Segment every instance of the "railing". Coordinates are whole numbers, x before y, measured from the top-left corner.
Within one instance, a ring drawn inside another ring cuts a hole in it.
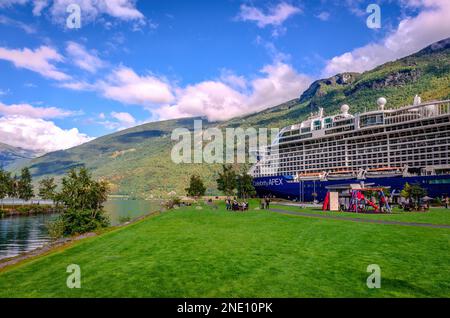
[[[404,107],[385,111],[385,123],[390,124],[422,119],[436,117],[448,114],[450,114],[450,100],[446,100],[444,101],[440,101],[424,103],[417,105]]]

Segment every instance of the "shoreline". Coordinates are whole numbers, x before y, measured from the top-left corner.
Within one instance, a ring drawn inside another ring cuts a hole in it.
[[[9,267],[14,266],[32,259],[36,259],[49,254],[55,252],[60,249],[65,249],[73,245],[73,243],[77,242],[84,239],[98,236],[104,234],[108,233],[115,230],[121,229],[150,217],[158,215],[164,211],[154,211],[149,213],[135,218],[129,221],[116,225],[101,229],[95,232],[91,232],[82,234],[76,236],[61,238],[57,240],[48,242],[41,247],[35,249],[12,257],[0,259],[0,273],[4,271]]]
[[[57,214],[61,212],[61,209],[55,207],[35,205],[25,206],[20,206],[12,208],[9,206],[3,209],[2,210],[0,206],[0,217],[10,217],[31,216],[42,215]]]

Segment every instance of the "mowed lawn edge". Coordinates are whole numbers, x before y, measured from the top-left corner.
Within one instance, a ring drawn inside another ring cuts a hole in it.
[[[450,231],[445,229],[412,228],[393,225],[362,224],[340,220],[325,220],[278,214],[266,211],[236,212],[226,212],[221,208],[213,210],[205,206],[200,211],[192,207],[163,213],[111,231],[96,237],[85,239],[69,247],[15,266],[0,273],[0,297],[446,297],[450,297],[448,244]],[[366,269],[369,264],[379,264],[382,271],[382,289],[368,289],[366,285],[367,274]],[[71,264],[81,265],[82,289],[69,289],[66,285],[66,267]]]
[[[57,253],[62,253],[67,251],[75,247],[80,244],[86,243],[90,240],[94,240],[100,237],[106,236],[109,234],[114,233],[118,231],[124,230],[148,219],[157,216],[162,212],[152,212],[140,218],[127,224],[112,226],[107,228],[101,229],[93,233],[96,235],[88,236],[84,237],[80,239],[74,237],[69,241],[60,245],[52,247],[48,250],[43,252],[36,255],[31,255],[27,257],[28,252],[14,257],[1,260],[1,262],[7,262],[14,259],[22,256],[26,257],[26,258],[10,265],[0,268],[0,275],[5,272],[11,271],[11,270],[22,267],[39,260],[45,257],[50,256]]]

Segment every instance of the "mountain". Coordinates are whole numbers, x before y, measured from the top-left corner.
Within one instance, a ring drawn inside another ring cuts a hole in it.
[[[59,177],[71,168],[84,165],[92,170],[96,177],[106,178],[111,183],[113,193],[147,198],[168,194],[171,190],[183,195],[191,174],[196,173],[204,178],[210,194],[217,193],[214,180],[220,165],[182,164],[177,165],[171,161],[170,155],[173,142],[170,137],[173,129],[180,127],[193,128],[193,118],[150,123],[105,136],[69,150],[54,152],[32,160],[29,164],[34,177],[38,179],[48,175]],[[222,129],[228,127],[282,127],[301,121],[320,106],[329,114],[337,112],[343,103],[349,104],[351,113],[375,108],[377,98],[383,96],[387,98],[389,108],[411,104],[415,94],[420,94],[423,101],[438,99],[450,99],[450,38],[436,43],[410,56],[384,64],[364,73],[345,73],[315,82],[298,98],[255,114],[244,116],[219,123],[209,123],[203,127],[216,126]]]
[[[39,154],[34,151],[11,146],[0,142],[0,168],[2,167],[6,169],[14,165],[19,165],[22,163],[28,162],[30,159],[34,158]]]

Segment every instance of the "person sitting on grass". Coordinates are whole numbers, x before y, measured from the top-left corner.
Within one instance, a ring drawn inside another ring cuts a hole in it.
[[[234,211],[238,211],[239,209],[239,204],[237,200],[235,199],[233,200],[232,209]]]

